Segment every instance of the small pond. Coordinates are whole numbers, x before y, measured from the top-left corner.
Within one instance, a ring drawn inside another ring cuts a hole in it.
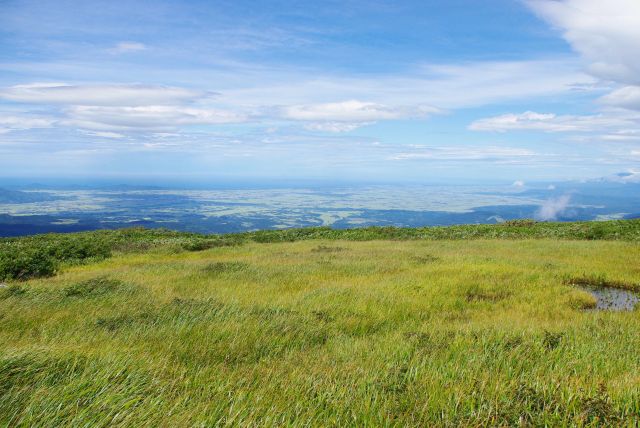
[[[616,288],[585,286],[580,286],[579,288],[591,294],[596,298],[597,302],[595,310],[624,311],[632,311],[640,300],[638,293],[627,290]]]

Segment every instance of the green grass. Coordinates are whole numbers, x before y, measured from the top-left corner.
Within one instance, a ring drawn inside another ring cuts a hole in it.
[[[594,222],[552,223],[525,219],[508,221],[498,225],[464,225],[445,227],[404,228],[390,227],[372,227],[341,230],[325,227],[247,232],[221,235],[206,235],[158,229],[135,228],[116,230],[105,230],[68,234],[48,234],[16,238],[0,238],[0,280],[25,279],[52,275],[64,265],[90,262],[109,257],[114,252],[137,252],[159,247],[171,247],[177,250],[198,251],[219,247],[239,245],[249,242],[271,243],[276,242],[292,242],[314,239],[364,241],[381,239],[392,240],[458,240],[481,239],[556,239],[640,241],[640,219]]]
[[[13,282],[0,290],[0,426],[494,426],[499,425],[568,426],[634,426],[640,423],[640,312],[594,312],[594,298],[570,284],[591,280],[601,285],[612,284],[640,290],[638,221],[595,224],[543,224],[443,229],[370,229],[347,231],[316,229],[210,237],[162,231],[134,230],[7,240],[3,245],[37,245],[99,236],[110,254],[58,260],[57,275]],[[599,240],[584,239],[596,230],[601,230]],[[193,243],[216,242],[195,247]]]

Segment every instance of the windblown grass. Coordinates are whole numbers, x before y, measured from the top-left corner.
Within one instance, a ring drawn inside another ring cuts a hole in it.
[[[557,426],[633,425],[640,423],[640,311],[614,313],[583,310],[594,305],[593,297],[571,285],[571,279],[594,278],[640,290],[640,247],[636,242],[551,240],[380,240],[368,241],[312,239],[264,244],[249,241],[194,251],[171,242],[132,252],[115,250],[111,258],[94,258],[90,264],[68,264],[54,277],[13,283],[0,290],[0,426],[434,426],[550,425]]]

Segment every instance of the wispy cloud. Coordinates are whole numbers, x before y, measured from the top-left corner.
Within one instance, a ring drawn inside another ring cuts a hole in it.
[[[55,124],[56,120],[52,118],[30,115],[0,115],[0,133],[4,133],[17,130],[25,130],[39,128],[49,128]]]
[[[98,131],[82,130],[81,132],[86,135],[110,139],[122,139],[126,138],[126,136],[122,134],[114,132],[102,131]]]
[[[467,161],[471,160],[492,161],[510,160],[535,157],[536,153],[530,150],[526,149],[506,147],[467,147],[461,146],[439,147],[434,147],[418,145],[406,147],[404,152],[394,154],[391,159],[396,160],[432,160]],[[405,150],[408,148],[412,150]]]
[[[332,122],[312,122],[304,124],[304,128],[308,130],[315,131],[337,133],[346,132],[350,132],[362,127],[374,124],[376,122],[342,122],[334,121]]]
[[[295,120],[314,121],[333,121],[356,122],[365,122],[422,117],[426,117],[427,115],[440,112],[440,109],[429,106],[391,106],[370,102],[366,102],[354,100],[340,102],[302,105],[295,105],[284,107],[282,117]]]
[[[83,128],[102,130],[131,131],[154,131],[171,130],[183,125],[209,125],[216,124],[237,123],[245,121],[246,117],[229,111],[179,106],[147,106],[125,107],[91,106],[73,106],[68,109],[68,118],[65,122],[66,125],[73,125]]]
[[[635,134],[635,128],[640,128],[640,115],[621,112],[609,112],[605,114],[580,116],[574,115],[556,115],[552,113],[540,113],[529,111],[522,113],[512,113],[476,120],[469,125],[469,129],[475,131],[485,131],[502,132],[518,130],[532,130],[548,132],[588,132],[612,130],[626,134]]]
[[[615,90],[601,98],[601,102],[607,105],[640,111],[640,86],[626,86]]]
[[[347,132],[376,122],[410,119],[424,119],[452,108],[466,107],[521,98],[540,97],[552,94],[571,93],[574,84],[589,84],[594,80],[577,71],[572,61],[481,62],[462,64],[425,65],[402,75],[395,74],[358,77],[322,74],[309,78],[308,70],[294,70],[254,69],[237,64],[232,76],[215,70],[207,71],[207,79],[200,75],[201,71],[190,71],[189,78],[202,89],[190,89],[175,86],[113,83],[107,84],[34,83],[15,85],[0,89],[0,99],[27,104],[62,106],[62,114],[71,115],[64,125],[90,123],[93,129],[101,122],[101,128],[116,129],[124,119],[115,117],[118,111],[102,111],[94,107],[141,107],[163,120],[164,129],[193,124],[213,124],[244,121],[257,123],[267,120],[282,120],[300,122],[307,130],[323,132]],[[170,117],[156,111],[156,106],[169,106],[178,113]],[[226,89],[205,87],[205,80],[215,82]],[[140,111],[120,109],[120,113],[144,116]],[[186,114],[200,119],[173,120]],[[185,112],[186,107],[211,111]],[[95,113],[95,118],[78,117]],[[97,114],[103,114],[105,119],[98,120]],[[134,128],[133,122],[126,127]],[[142,123],[141,128],[150,127]],[[280,104],[274,107],[274,100]]]
[[[523,100],[574,94],[575,85],[589,87],[596,80],[580,70],[580,64],[571,59],[556,58],[552,60],[508,61],[485,61],[445,64],[426,64],[399,72],[386,74],[346,75],[301,69],[273,70],[252,70],[250,66],[238,69],[234,76],[222,75],[218,79],[229,88],[221,92],[219,99],[228,104],[261,105],[272,105],[275,99],[283,106],[333,105],[337,107],[346,100],[353,100],[385,106],[429,106],[444,110],[481,106],[508,101]],[[237,82],[239,72],[243,85],[230,85],[228,81]]]
[[[442,112],[438,108],[426,105],[408,106],[392,106],[370,102],[354,100],[338,102],[288,106],[280,108],[280,116],[284,119],[309,122],[305,125],[305,129],[330,132],[347,132],[379,121],[388,120],[427,118],[429,115]]]
[[[555,220],[569,207],[570,199],[571,199],[570,195],[565,195],[555,198],[551,198],[544,202],[536,212],[536,219],[544,221]]]
[[[32,83],[30,84],[16,85],[0,89],[0,99],[24,103],[43,104],[88,105],[97,106],[128,106],[161,105],[171,104],[194,100],[205,95],[204,91],[196,91],[183,88],[165,86],[145,85],[140,84],[74,85],[62,83]]]
[[[113,47],[108,49],[108,52],[112,54],[122,54],[126,53],[143,51],[147,49],[146,45],[142,43],[138,42],[125,41],[117,44]]]

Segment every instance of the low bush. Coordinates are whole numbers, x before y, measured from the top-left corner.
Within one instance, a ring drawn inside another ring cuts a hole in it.
[[[0,280],[24,280],[32,278],[50,276],[54,274],[61,263],[80,263],[90,259],[102,259],[111,256],[111,246],[108,241],[99,239],[87,234],[50,234],[0,241]]]
[[[48,254],[33,248],[25,248],[19,245],[12,246],[3,248],[0,252],[0,280],[24,280],[35,277],[48,276],[55,274],[57,266],[56,260]]]

